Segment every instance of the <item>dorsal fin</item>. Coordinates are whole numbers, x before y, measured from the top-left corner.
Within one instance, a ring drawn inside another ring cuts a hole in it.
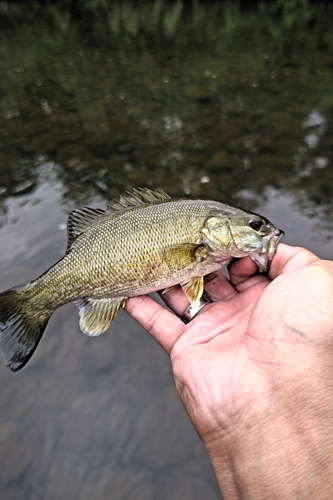
[[[76,209],[69,214],[67,225],[68,239],[67,249],[66,252],[69,250],[76,238],[86,230],[90,226],[106,214],[106,211],[98,208],[83,207],[83,208]]]
[[[84,207],[82,208],[76,209],[69,214],[67,226],[68,236],[68,241],[66,253],[70,250],[71,246],[78,236],[82,234],[87,228],[96,222],[112,215],[113,214],[118,214],[122,211],[126,211],[133,208],[157,203],[167,202],[171,200],[171,197],[161,190],[150,190],[147,188],[140,188],[136,189],[133,189],[133,193],[126,192],[126,195],[120,196],[118,200],[114,200],[110,205],[107,205],[107,211],[97,208]]]
[[[108,206],[108,210],[113,211],[123,211],[132,208],[148,204],[152,204],[156,203],[167,202],[171,200],[171,197],[161,190],[151,190],[147,188],[139,188],[137,189],[133,189],[133,193],[126,192],[126,195],[119,196],[119,200],[115,200]]]

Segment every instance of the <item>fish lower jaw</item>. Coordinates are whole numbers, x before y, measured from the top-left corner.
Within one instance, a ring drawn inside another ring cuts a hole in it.
[[[269,272],[270,267],[272,259],[272,256],[266,253],[262,253],[257,252],[249,254],[250,258],[255,262],[258,267],[260,272],[267,273]]]

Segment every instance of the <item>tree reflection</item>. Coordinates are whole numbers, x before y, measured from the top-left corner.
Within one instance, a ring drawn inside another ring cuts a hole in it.
[[[141,185],[163,188],[172,195],[206,196],[254,209],[267,186],[288,190],[310,215],[316,206],[329,220],[332,215],[332,140],[331,136],[333,79],[331,68],[333,38],[330,22],[330,5],[275,1],[245,11],[237,4],[168,2],[161,0],[149,3],[111,2],[88,2],[56,3],[47,7],[34,4],[28,9],[23,5],[2,2],[0,7],[1,71],[3,77],[0,92],[0,199],[35,189],[41,157],[54,161],[57,174],[66,186],[66,198],[77,204],[85,203],[97,194],[108,200],[126,189]]]

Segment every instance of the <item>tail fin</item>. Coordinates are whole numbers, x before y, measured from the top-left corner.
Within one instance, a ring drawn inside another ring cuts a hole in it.
[[[6,291],[0,294],[0,344],[1,352],[5,362],[12,371],[18,371],[28,362],[35,350],[41,338],[47,324],[49,316],[41,311],[36,310],[31,303],[31,299],[26,292],[27,284]]]

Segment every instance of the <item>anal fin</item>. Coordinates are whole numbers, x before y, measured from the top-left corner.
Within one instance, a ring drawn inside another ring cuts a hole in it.
[[[118,313],[120,307],[124,305],[127,299],[121,298],[104,298],[102,299],[83,299],[75,301],[75,302],[79,309],[80,325],[82,332],[90,336],[97,336],[105,332],[109,327],[112,321]]]

